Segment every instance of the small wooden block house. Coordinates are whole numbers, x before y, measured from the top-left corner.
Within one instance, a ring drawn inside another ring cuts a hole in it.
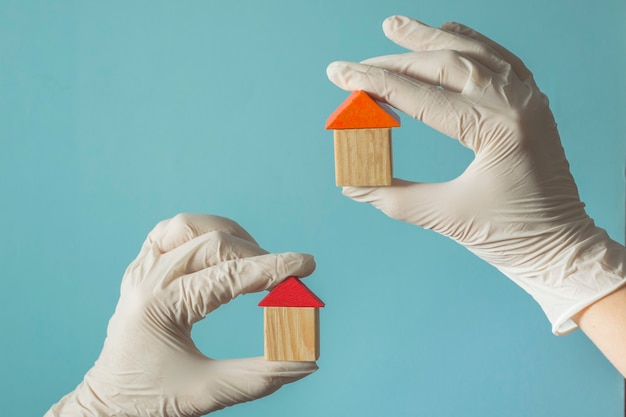
[[[319,308],[324,307],[324,303],[296,277],[289,277],[277,286],[258,304],[264,308],[264,343],[265,359],[272,361],[316,361],[319,357],[320,346],[319,339]]]
[[[382,103],[378,103],[363,91],[355,91],[328,117],[325,128],[334,130],[335,169],[337,186],[390,186],[392,181],[392,161],[391,128],[400,126],[400,118],[390,107]]]

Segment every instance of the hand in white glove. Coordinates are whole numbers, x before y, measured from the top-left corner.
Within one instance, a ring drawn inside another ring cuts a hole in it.
[[[205,215],[180,215],[158,224],[147,238],[138,256],[128,268],[122,281],[121,294],[116,310],[109,323],[106,341],[100,357],[79,386],[50,409],[46,416],[141,416],[184,417],[199,416],[231,405],[256,399],[274,392],[284,384],[295,381],[317,370],[315,362],[272,362],[259,358],[215,360],[206,357],[196,347],[191,338],[192,325],[220,306],[241,294],[270,289],[288,276],[307,276],[315,269],[312,256],[295,253],[269,254],[258,246],[252,237],[236,223],[224,218]]]
[[[383,28],[387,37],[413,52],[369,59],[361,63],[337,62],[330,64],[326,72],[331,81],[345,90],[362,90],[461,142],[475,152],[475,158],[462,175],[449,182],[433,184],[394,180],[392,187],[368,188],[345,187],[344,194],[358,201],[370,203],[391,217],[437,231],[454,239],[507,275],[535,298],[544,310],[558,335],[574,329],[573,315],[626,283],[625,273],[626,249],[612,240],[586,214],[568,165],[547,99],[537,87],[530,72],[519,59],[499,45],[470,29],[455,23],[445,23],[440,30],[405,17],[391,17],[384,22]]]

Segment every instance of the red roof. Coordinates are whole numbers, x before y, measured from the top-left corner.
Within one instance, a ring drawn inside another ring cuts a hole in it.
[[[385,104],[377,102],[361,89],[353,92],[328,118],[326,124],[326,129],[338,130],[343,129],[387,128],[396,127],[400,127],[400,118],[390,107]]]
[[[288,277],[271,291],[267,296],[260,301],[259,306],[268,307],[313,307],[317,308],[324,307],[324,303],[296,277]]]

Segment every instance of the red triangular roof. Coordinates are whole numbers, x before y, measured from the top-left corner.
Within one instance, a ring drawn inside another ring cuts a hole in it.
[[[296,277],[288,277],[271,291],[268,295],[259,302],[258,306],[269,307],[315,307],[317,308],[324,307],[324,303]]]
[[[390,107],[385,104],[377,102],[361,89],[353,92],[328,118],[326,124],[326,129],[338,130],[343,129],[388,128],[400,126],[400,118]]]

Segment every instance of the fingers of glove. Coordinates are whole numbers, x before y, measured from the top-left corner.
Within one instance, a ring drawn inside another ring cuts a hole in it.
[[[455,93],[465,93],[471,96],[471,92],[483,90],[491,85],[494,74],[486,68],[455,51],[447,50],[417,52],[371,58],[361,62],[364,64],[386,69],[435,86],[439,86]]]
[[[487,37],[471,28],[456,22],[447,22],[442,25],[442,29],[447,31],[456,33],[479,41],[487,45],[496,52],[506,61],[510,63],[515,73],[520,80],[525,81],[532,78],[532,73],[525,65],[521,59],[504,47]]]
[[[198,409],[202,414],[240,403],[254,400],[268,395],[274,392],[284,385],[301,379],[315,372],[318,368],[315,362],[289,362],[267,361],[260,357],[251,358],[209,361],[203,369],[204,378],[200,380],[194,390],[198,394],[194,395]]]
[[[186,275],[174,281],[169,287],[168,295],[173,298],[168,304],[177,310],[174,312],[184,314],[184,319],[192,323],[202,319],[213,310],[242,294],[271,289],[276,285],[289,276],[305,277],[311,274],[315,268],[315,262],[313,256],[299,253],[289,252],[288,253],[260,255],[256,257],[231,260],[192,274]]]
[[[510,64],[501,57],[490,45],[479,40],[456,33],[429,26],[423,23],[405,16],[393,16],[386,19],[383,23],[383,30],[386,36],[397,44],[413,51],[444,50],[451,50],[456,51],[475,60],[496,73],[507,74],[510,70]]]
[[[200,235],[160,256],[159,262],[167,271],[159,276],[166,283],[183,275],[194,273],[230,260],[254,257],[269,253],[261,248],[257,244],[223,231],[211,231]]]
[[[211,232],[222,232],[227,233],[252,243],[257,244],[250,234],[237,223],[227,218],[213,215],[183,213],[172,218],[161,222],[150,232],[142,248],[142,254],[154,247],[161,253],[166,253],[183,244],[201,235]]]
[[[468,118],[466,114],[472,114],[472,108],[463,96],[436,86],[383,68],[362,64],[338,61],[330,64],[327,69],[328,78],[339,87],[348,91],[365,90],[375,98],[385,102],[451,137],[459,139],[463,132],[461,121]]]

